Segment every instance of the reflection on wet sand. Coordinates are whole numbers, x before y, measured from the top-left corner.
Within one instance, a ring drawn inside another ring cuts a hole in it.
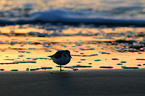
[[[5,26],[1,27],[0,32],[0,47],[1,51],[0,66],[0,71],[32,71],[55,70],[59,70],[58,66],[52,62],[51,58],[47,56],[54,54],[58,50],[70,50],[72,57],[72,59],[68,66],[64,66],[64,70],[68,70],[72,71],[73,68],[78,68],[74,70],[91,69],[128,69],[138,69],[145,68],[144,64],[145,54],[144,55],[145,49],[145,38],[144,28],[126,27],[105,28],[103,27],[77,27],[67,26],[63,25],[55,27],[54,29],[46,28],[42,28],[42,25],[25,25]]]

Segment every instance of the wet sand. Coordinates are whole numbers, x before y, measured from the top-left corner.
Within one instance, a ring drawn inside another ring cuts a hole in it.
[[[34,25],[28,24],[23,25],[18,25],[4,26],[0,27],[0,55],[0,70],[9,71],[17,70],[20,71],[25,71],[28,69],[32,70],[41,71],[42,67],[51,67],[51,70],[59,70],[56,64],[55,65],[49,56],[54,54],[58,50],[70,50],[72,57],[71,62],[67,66],[71,67],[72,66],[91,66],[87,68],[85,67],[78,68],[79,70],[84,69],[102,69],[102,67],[108,67],[114,69],[122,69],[122,67],[136,67],[139,69],[145,69],[145,53],[144,55],[145,49],[145,38],[144,27],[109,27],[105,26],[96,27],[84,25],[85,26],[78,26],[62,25],[60,26],[56,25],[38,24]],[[68,68],[64,68],[64,70],[73,70]],[[47,30],[52,28],[53,28],[53,26],[55,30]]]
[[[145,70],[142,69],[138,70],[139,69],[134,70],[130,69],[126,70],[119,69],[107,70],[100,70],[95,69],[97,70],[80,70],[75,72],[71,71],[66,71],[62,72],[56,71],[43,71],[37,72],[39,71],[31,72],[1,72],[0,75],[0,95],[3,96],[144,96],[145,94]]]

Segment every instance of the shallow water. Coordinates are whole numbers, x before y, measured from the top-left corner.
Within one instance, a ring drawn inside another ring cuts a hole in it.
[[[145,32],[144,34],[145,27],[114,27],[110,28],[106,27],[94,27],[86,25],[81,25],[77,27],[65,25],[51,25],[47,26],[44,24],[37,24],[35,25],[27,24],[25,25],[14,25],[4,26],[0,28],[1,33],[0,36],[1,37],[0,42],[1,55],[0,62],[0,69],[4,69],[4,71],[27,71],[25,70],[37,71],[48,70],[59,70],[59,67],[55,64],[53,62],[48,56],[54,54],[58,50],[70,50],[72,57],[71,62],[62,69],[73,71],[71,67],[76,68],[79,70],[84,69],[82,70],[93,69],[122,69],[122,66],[131,67],[145,68],[144,59],[145,61],[145,43],[144,38]]]

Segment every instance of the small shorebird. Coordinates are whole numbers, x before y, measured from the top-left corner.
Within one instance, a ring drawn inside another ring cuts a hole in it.
[[[70,51],[68,50],[61,50],[57,51],[54,55],[48,56],[49,58],[50,56],[53,61],[55,63],[59,65],[60,65],[60,71],[62,71],[61,66],[61,65],[65,65],[69,63],[72,57],[71,58]]]

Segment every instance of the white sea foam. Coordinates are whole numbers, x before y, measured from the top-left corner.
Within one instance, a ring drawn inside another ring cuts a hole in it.
[[[89,12],[79,11],[75,11],[63,9],[51,9],[43,11],[35,12],[28,14],[31,16],[28,18],[12,19],[0,19],[0,23],[25,23],[42,22],[60,22],[64,23],[62,22],[69,23],[95,23],[95,24],[99,23],[110,24],[110,23],[115,24],[113,23],[118,24],[145,24],[145,19],[131,18],[118,17],[111,15],[103,14],[95,12]]]

